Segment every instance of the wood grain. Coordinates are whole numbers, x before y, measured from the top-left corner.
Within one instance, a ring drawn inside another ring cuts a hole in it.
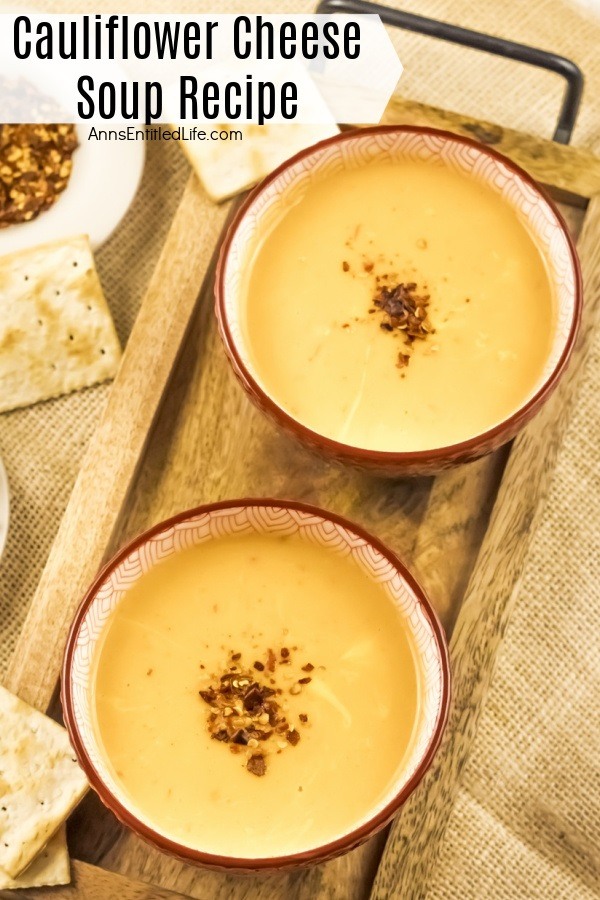
[[[142,457],[154,419],[178,354],[227,213],[227,206],[216,207],[204,197],[195,178],[191,177],[177,212],[130,338],[101,422],[88,447],[73,491],[12,658],[5,683],[6,687],[37,708],[45,711],[50,705],[59,677],[63,651],[71,619],[85,589],[103,561]]]
[[[524,168],[538,181],[553,188],[562,201],[585,206],[585,201],[600,192],[600,158],[586,150],[568,145],[558,144],[552,141],[472,118],[462,114],[428,106],[394,95],[387,107],[381,124],[398,124],[427,125],[473,138],[505,155]]]
[[[453,703],[445,738],[433,766],[419,789],[407,803],[393,826],[371,895],[374,900],[423,898],[428,874],[435,864],[460,781],[460,775],[467,759],[494,670],[497,655],[517,594],[529,546],[542,510],[549,483],[581,378],[594,331],[600,319],[600,195],[591,202],[578,247],[585,283],[584,316],[575,354],[567,373],[553,397],[516,441],[508,462],[488,529],[472,574],[451,642],[451,654],[454,683]]]
[[[101,862],[102,867],[139,872],[138,877],[171,887],[188,897],[215,900],[302,900],[362,900],[367,894],[375,875],[385,839],[383,833],[352,853],[323,865],[296,871],[288,874],[280,873],[257,875],[232,875],[186,866],[155,851],[128,835]]]
[[[452,631],[472,569],[474,561],[488,526],[491,511],[509,452],[508,446],[493,454],[475,462],[440,474],[435,479],[421,525],[418,531],[411,568],[431,599],[448,634]]]
[[[182,900],[182,895],[159,888],[154,885],[128,879],[73,859],[71,866],[72,882],[68,885],[49,888],[21,889],[16,895],[14,891],[0,890],[0,897],[13,900],[17,897],[21,900],[118,900],[169,900]]]

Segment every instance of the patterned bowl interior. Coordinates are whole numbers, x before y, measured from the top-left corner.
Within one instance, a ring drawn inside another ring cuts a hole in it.
[[[556,308],[555,335],[546,364],[538,382],[523,402],[523,407],[550,378],[559,361],[567,343],[575,313],[576,275],[568,239],[554,210],[541,194],[508,163],[479,147],[444,134],[399,129],[390,131],[376,129],[341,136],[295,159],[257,193],[233,234],[223,273],[224,316],[233,342],[246,369],[277,406],[277,399],[265,387],[256,371],[244,336],[243,279],[263,239],[276,225],[290,207],[300,202],[309,188],[323,178],[339,171],[355,169],[383,161],[392,162],[401,160],[424,161],[433,166],[450,168],[486,185],[509,204],[534,240],[544,259],[554,290]]]
[[[144,541],[108,572],[92,598],[75,637],[70,682],[73,716],[79,736],[96,774],[120,804],[144,822],[144,817],[135,811],[112,774],[94,734],[91,700],[92,663],[95,649],[112,612],[132,585],[153,566],[183,549],[230,534],[263,533],[294,535],[349,558],[365,573],[381,585],[410,631],[423,674],[421,714],[412,747],[387,795],[377,807],[368,811],[359,827],[384,809],[413,776],[433,739],[444,705],[444,675],[439,646],[430,621],[418,597],[390,560],[364,538],[342,525],[316,514],[292,508],[264,505],[249,505],[206,511],[169,526]],[[145,821],[146,825],[156,830],[156,823]]]

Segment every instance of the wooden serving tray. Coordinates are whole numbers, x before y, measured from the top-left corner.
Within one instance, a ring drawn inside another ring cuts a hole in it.
[[[587,355],[600,301],[600,200],[600,161],[585,152],[395,98],[387,109],[385,123],[430,124],[492,143],[551,189],[577,239],[585,283],[584,319],[573,362],[553,398],[513,444],[484,459],[430,478],[387,480],[319,460],[279,431],[252,406],[234,379],[217,335],[213,311],[212,278],[215,251],[232,204],[212,205],[192,176],[184,194],[128,344],[101,423],[93,436],[9,668],[6,686],[37,707],[60,716],[56,693],[67,630],[82,593],[104,559],[139,531],[183,509],[213,500],[264,495],[308,501],[345,515],[370,529],[397,551],[422,582],[451,637],[454,697],[447,734],[429,775],[403,809],[394,825],[355,851],[318,867],[272,876],[235,876],[189,867],[154,850],[119,825],[91,792],[71,818],[69,836],[74,881],[69,887],[21,891],[21,897],[138,900],[182,896],[215,900],[411,897],[413,884],[422,883],[435,860],[460,770],[469,751],[493,667]]]

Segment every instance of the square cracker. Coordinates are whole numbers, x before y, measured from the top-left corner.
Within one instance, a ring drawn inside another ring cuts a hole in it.
[[[66,730],[51,719],[26,704],[4,688],[0,687],[0,867],[10,878],[16,878],[34,859],[55,833],[86,792],[88,783],[74,756]]]
[[[66,829],[64,824],[25,870],[15,880],[0,870],[0,890],[11,890],[68,884],[71,878],[70,869],[70,863],[66,841]]]
[[[107,380],[115,375],[121,352],[111,315],[102,290],[87,236],[76,236],[0,257],[0,412],[28,405]]]
[[[240,130],[243,136],[241,140],[218,141],[214,140],[187,139],[180,142],[190,162],[208,195],[218,202],[248,189],[298,152],[319,141],[338,133],[338,127],[333,123],[315,125],[287,124],[223,126],[219,125],[212,126],[217,130]]]

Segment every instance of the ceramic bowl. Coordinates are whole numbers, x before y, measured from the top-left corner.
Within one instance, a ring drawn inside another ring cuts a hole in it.
[[[73,155],[73,169],[66,188],[51,207],[30,221],[13,225],[0,231],[0,254],[7,254],[78,234],[87,234],[94,250],[104,244],[122,221],[132,204],[141,182],[145,160],[144,141],[116,140],[103,141],[89,138],[90,127],[77,125],[79,144]]]
[[[62,701],[65,721],[75,752],[96,793],[121,822],[156,847],[187,862],[218,868],[246,871],[275,870],[325,861],[358,845],[389,822],[420,781],[430,765],[445,726],[449,701],[450,679],[447,648],[442,628],[424,593],[399,559],[376,539],[357,526],[337,516],[300,503],[262,499],[222,502],[185,512],[148,530],[120,551],[100,573],[88,591],[76,615],[67,641],[62,680]],[[407,762],[382,801],[365,815],[353,830],[328,844],[289,856],[255,859],[218,856],[187,847],[156,830],[137,812],[112,775],[93,731],[91,705],[92,659],[113,611],[128,590],[150,567],[192,545],[217,540],[228,534],[253,533],[293,534],[350,558],[357,568],[381,585],[412,635],[424,675],[421,722]]]
[[[245,391],[264,413],[307,445],[332,458],[390,475],[426,474],[485,455],[513,438],[549,397],[565,369],[574,345],[581,313],[582,291],[579,263],[567,226],[551,200],[526,172],[495,151],[472,140],[435,129],[406,126],[382,126],[341,133],[298,154],[264,180],[245,201],[232,221],[222,246],[216,274],[216,311],[224,346],[235,373]],[[543,372],[532,392],[511,415],[489,430],[452,445],[410,452],[393,452],[364,449],[335,441],[306,427],[281,407],[276,397],[263,387],[254,367],[241,324],[243,317],[242,276],[265,235],[325,172],[363,166],[375,161],[394,161],[407,159],[425,161],[455,169],[489,186],[512,207],[533,238],[542,255],[553,285],[558,307],[553,341]]]

